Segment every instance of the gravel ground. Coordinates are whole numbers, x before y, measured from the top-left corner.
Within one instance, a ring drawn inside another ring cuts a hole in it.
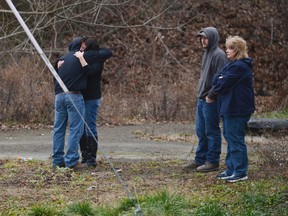
[[[100,146],[99,157],[106,156],[110,158],[119,159],[185,159],[189,158],[193,143],[196,145],[196,139],[193,125],[189,124],[162,123],[160,124],[150,124],[123,126],[99,126],[99,142]],[[0,132],[0,159],[23,157],[44,160],[49,160],[51,154],[52,140],[52,128],[40,129],[25,129],[5,130]],[[183,140],[183,134],[189,135],[189,139]],[[180,142],[178,137],[182,137]]]

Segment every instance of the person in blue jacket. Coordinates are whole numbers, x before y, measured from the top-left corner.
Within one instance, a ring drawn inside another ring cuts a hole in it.
[[[213,85],[207,97],[208,102],[212,102],[216,96],[220,102],[220,116],[222,117],[223,127],[223,135],[228,144],[226,159],[226,170],[216,176],[219,179],[223,179],[229,182],[235,182],[248,179],[247,173],[248,167],[248,160],[247,147],[245,143],[245,131],[247,123],[255,109],[254,100],[253,80],[252,59],[248,55],[247,43],[244,39],[238,36],[231,36],[226,39],[226,52],[227,56],[231,61],[223,67],[219,74],[214,77]]]
[[[86,169],[88,164],[80,164],[78,161],[80,157],[78,152],[79,144],[84,128],[84,122],[81,117],[85,115],[85,110],[84,99],[81,92],[87,88],[87,78],[88,74],[93,72],[88,65],[93,65],[100,66],[96,63],[101,61],[101,57],[98,45],[91,39],[81,37],[69,44],[69,52],[58,59],[55,68],[59,76],[66,86],[69,91],[65,93],[59,84],[59,83],[54,80],[55,96],[55,112],[53,133],[52,162],[53,167],[67,167],[76,170]],[[87,65],[83,65],[78,56],[77,52],[85,41],[86,51],[81,54]],[[69,121],[69,132],[66,153],[64,151],[66,127]]]

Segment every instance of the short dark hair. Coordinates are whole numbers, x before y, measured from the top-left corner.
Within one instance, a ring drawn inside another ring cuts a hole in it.
[[[81,39],[80,38],[80,43],[87,42],[85,41],[89,38],[85,36],[80,37]]]
[[[96,39],[92,38],[88,38],[84,41],[83,42],[87,45],[87,49],[85,50],[98,50],[99,48],[98,41],[97,43]]]

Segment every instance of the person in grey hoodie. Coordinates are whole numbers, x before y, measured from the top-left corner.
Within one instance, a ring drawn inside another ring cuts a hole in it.
[[[197,33],[197,37],[199,38],[201,45],[204,49],[204,53],[202,57],[200,76],[198,86],[196,116],[196,132],[198,139],[198,144],[196,152],[195,159],[184,165],[183,169],[188,171],[191,170],[195,170],[199,172],[209,172],[219,170],[219,165],[221,150],[221,132],[219,124],[220,123],[220,119],[217,107],[217,97],[213,100],[208,100],[207,96],[212,86],[213,78],[215,74],[217,74],[228,61],[224,51],[219,48],[219,35],[217,29],[213,27],[207,27],[202,29]]]

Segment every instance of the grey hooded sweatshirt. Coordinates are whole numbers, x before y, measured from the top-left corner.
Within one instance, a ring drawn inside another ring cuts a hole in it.
[[[220,49],[218,45],[219,41],[219,35],[217,29],[213,27],[206,27],[208,28],[204,28],[196,35],[199,36],[204,36],[209,39],[208,40],[208,45],[205,49],[202,59],[200,77],[198,85],[198,92],[197,96],[199,99],[203,99],[208,95],[209,91],[211,88],[214,75],[219,72],[226,63],[228,63],[228,60],[224,51]]]

